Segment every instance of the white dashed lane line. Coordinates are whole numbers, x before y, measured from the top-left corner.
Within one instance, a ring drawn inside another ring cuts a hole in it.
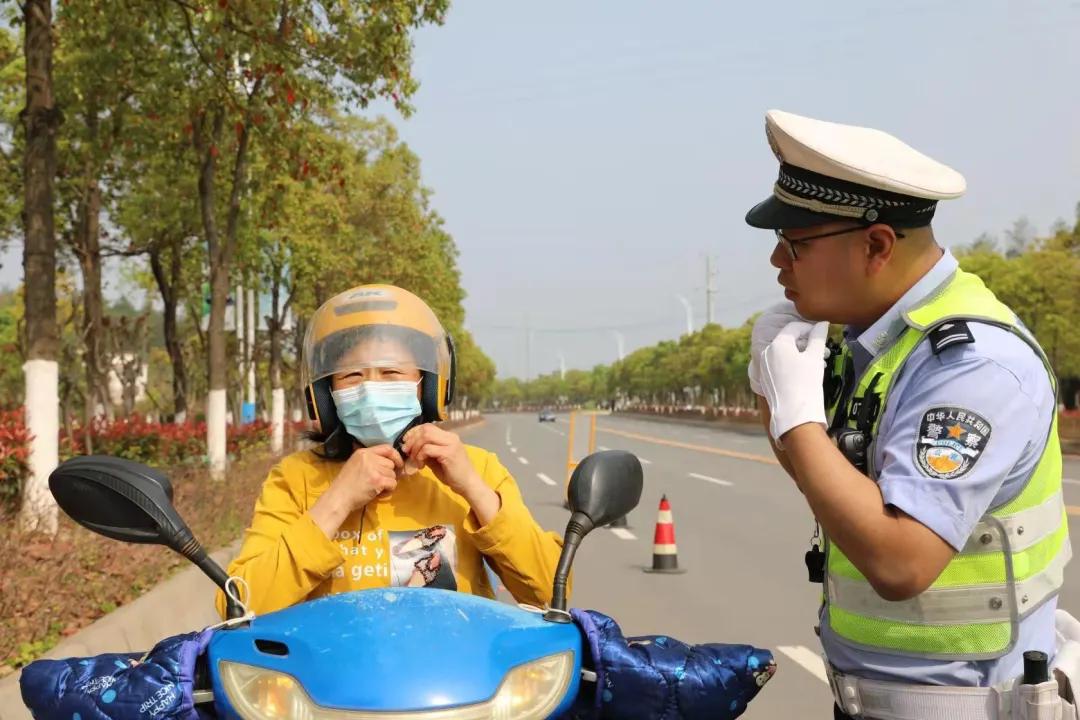
[[[778,646],[777,650],[785,655],[816,677],[824,683],[828,684],[828,680],[823,661],[820,656],[805,646]]]
[[[696,473],[689,473],[689,476],[698,479],[708,482],[723,486],[731,486],[735,483],[728,481]]]

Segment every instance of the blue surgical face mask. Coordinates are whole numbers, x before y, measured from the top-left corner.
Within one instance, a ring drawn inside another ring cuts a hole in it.
[[[338,416],[348,433],[367,447],[383,444],[392,444],[403,430],[423,412],[417,394],[418,382],[409,381],[397,382],[366,381],[344,389],[331,392]]]

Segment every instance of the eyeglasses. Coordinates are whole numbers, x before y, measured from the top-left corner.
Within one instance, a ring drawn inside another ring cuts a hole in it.
[[[806,237],[793,239],[786,236],[783,230],[779,229],[774,229],[778,242],[784,246],[792,260],[797,260],[796,244],[802,244],[814,240],[829,237],[841,235],[864,229],[869,226],[860,225],[839,230]],[[894,230],[895,234],[898,239],[905,238],[904,234]]]

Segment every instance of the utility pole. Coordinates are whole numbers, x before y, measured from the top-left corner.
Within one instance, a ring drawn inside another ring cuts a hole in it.
[[[625,354],[625,339],[623,334],[616,330],[612,330],[613,333],[616,339],[618,352],[618,357],[619,361],[624,360]]]
[[[706,255],[705,261],[706,275],[706,308],[707,324],[713,324],[713,298],[717,291],[712,284],[714,277],[711,265],[711,256]]]
[[[526,375],[525,379],[527,383],[531,377],[531,331],[528,314],[526,312],[525,317],[525,334],[526,356]]]

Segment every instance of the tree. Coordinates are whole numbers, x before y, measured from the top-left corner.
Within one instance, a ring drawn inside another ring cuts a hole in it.
[[[8,238],[16,235],[22,207],[22,163],[25,149],[19,129],[24,100],[25,86],[25,63],[18,36],[5,28],[0,28],[0,249]]]
[[[154,288],[161,297],[163,309],[163,338],[172,371],[172,414],[175,422],[183,422],[188,416],[191,393],[190,361],[184,347],[195,340],[182,331],[180,314],[186,299],[200,296],[204,255],[197,241],[199,228],[194,186],[186,156],[179,144],[180,132],[163,129],[159,122],[147,121],[154,127],[144,129],[124,164],[124,179],[117,181],[116,199],[111,216],[127,241],[127,254],[145,254],[148,260]],[[187,323],[197,331],[199,316],[188,311]]]
[[[130,416],[135,410],[136,396],[147,358],[149,348],[146,328],[148,316],[144,314],[135,318],[124,316],[106,321],[106,334],[110,347],[111,371],[119,380],[122,390],[122,403],[125,416]]]
[[[124,0],[83,0],[59,5],[56,29],[65,42],[57,55],[56,98],[68,119],[59,146],[57,194],[62,243],[74,254],[82,274],[82,334],[86,347],[84,355],[88,395],[86,420],[88,427],[97,403],[111,414],[106,385],[111,366],[105,340],[105,320],[102,287],[102,257],[115,251],[103,247],[102,215],[117,184],[118,156],[125,146],[132,147],[134,126],[128,121],[137,109],[137,92],[146,86],[154,65],[146,60],[152,56],[153,32],[149,29],[144,15]]]
[[[475,343],[470,333],[463,329],[453,335],[457,357],[455,405],[464,409],[481,405],[488,400],[495,374],[495,365]]]
[[[590,371],[570,370],[563,379],[559,374],[545,375],[525,384],[515,379],[502,380],[494,384],[491,396],[493,402],[512,406],[524,401],[539,404],[569,403],[576,405],[594,404],[611,407],[616,401],[660,404],[683,403],[750,406],[755,403],[746,378],[752,321],[737,328],[724,328],[715,324],[708,324],[700,330],[651,346],[638,349],[612,365],[597,365]]]
[[[1006,231],[1006,257],[1014,257],[1020,255],[1027,251],[1035,239],[1036,231],[1034,227],[1027,218],[1022,216],[1015,221],[1010,229]]]
[[[22,341],[23,307],[21,291],[0,291],[0,410],[9,410],[14,408],[9,403],[19,404],[24,396],[24,380],[22,367],[25,350]]]
[[[225,467],[225,404],[226,368],[224,313],[233,259],[236,254],[251,151],[260,142],[269,145],[290,135],[313,103],[338,99],[365,104],[379,95],[389,97],[407,112],[407,99],[417,88],[411,74],[410,30],[425,24],[442,22],[447,0],[396,0],[375,4],[306,2],[218,3],[217,7],[172,0],[166,4],[181,16],[186,42],[178,47],[192,82],[183,89],[189,99],[191,147],[198,162],[198,198],[210,269],[211,302],[208,333],[208,377],[207,437],[212,477],[223,478]],[[218,201],[220,157],[227,157],[227,201],[222,209]]]
[[[48,476],[58,463],[58,341],[56,299],[56,246],[53,216],[53,182],[56,166],[56,134],[62,119],[54,103],[52,76],[52,10],[50,0],[25,0],[23,8],[26,102],[23,118],[25,130],[24,170],[24,231],[25,323],[27,361],[25,365],[27,425],[33,436],[30,455],[31,476],[25,488],[19,523],[24,527],[54,533],[57,525],[57,508],[47,486]]]
[[[979,243],[957,251],[961,265],[966,270],[980,276],[999,299],[1013,309],[1036,338],[1046,353],[1064,390],[1063,397],[1069,406],[1075,406],[1080,374],[1080,330],[1075,321],[1080,309],[1080,245],[1080,221],[1075,228],[1060,227],[1052,237],[1030,239],[1022,252],[1015,252],[1015,243],[1005,255]]]

